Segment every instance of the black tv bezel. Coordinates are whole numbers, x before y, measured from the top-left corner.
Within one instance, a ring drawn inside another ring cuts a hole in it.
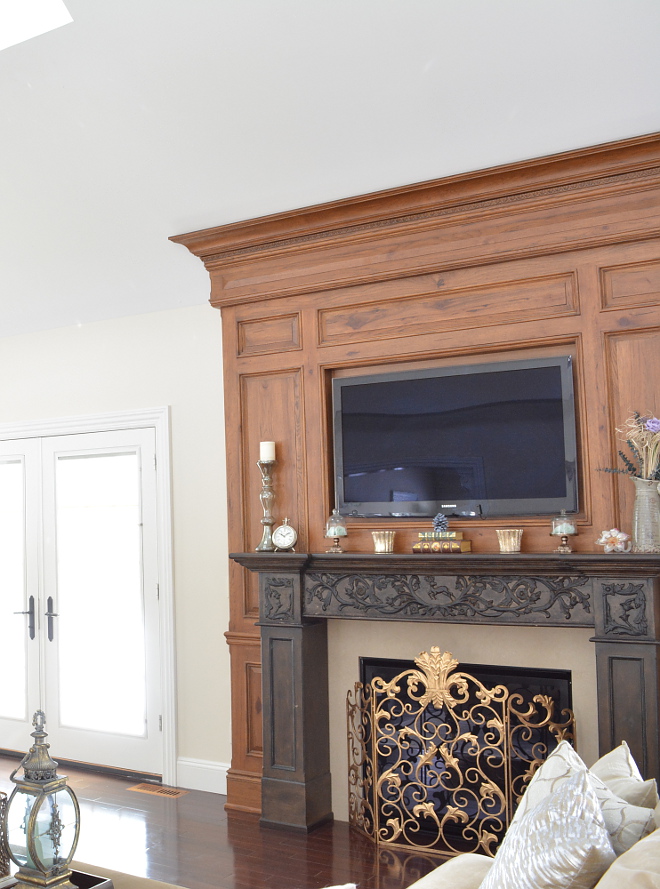
[[[332,382],[332,413],[333,452],[336,507],[342,515],[363,518],[421,519],[431,517],[441,512],[450,517],[465,519],[516,516],[556,515],[564,510],[568,513],[576,513],[578,509],[577,446],[575,398],[571,355],[553,357],[530,358],[387,372],[347,377],[333,377]],[[519,370],[550,366],[560,368],[563,417],[566,489],[566,496],[554,498],[530,498],[499,500],[460,500],[449,503],[434,500],[389,502],[369,502],[347,501],[344,496],[343,465],[342,392],[347,387],[381,382],[424,379],[434,377]]]

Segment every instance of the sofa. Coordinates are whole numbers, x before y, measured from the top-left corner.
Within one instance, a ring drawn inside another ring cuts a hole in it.
[[[643,779],[626,743],[602,757],[589,769],[567,741],[562,741],[535,773],[519,804],[495,857],[468,852],[446,861],[408,889],[595,889],[660,889],[660,806],[656,781]]]

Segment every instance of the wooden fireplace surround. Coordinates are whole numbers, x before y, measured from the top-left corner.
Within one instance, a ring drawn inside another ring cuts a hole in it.
[[[261,539],[260,476],[256,466],[260,440],[277,442],[275,514],[297,526],[301,552],[324,551],[323,528],[333,502],[329,393],[332,377],[388,369],[563,354],[573,356],[577,407],[580,502],[576,555],[595,559],[595,540],[603,528],[630,528],[632,485],[625,478],[597,471],[618,464],[615,430],[634,410],[660,412],[660,133],[647,136],[368,195],[173,237],[203,261],[211,278],[211,303],[222,311],[230,551],[250,553]],[[261,812],[263,771],[262,710],[259,569],[243,560],[231,560],[229,643],[232,675],[232,764],[228,776],[228,809]],[[531,516],[515,522],[524,529],[524,558],[544,558],[552,546],[547,517]],[[475,560],[497,551],[495,528],[502,520],[454,522],[472,541]],[[350,521],[348,546],[356,554],[371,552],[372,520]],[[400,553],[409,552],[422,522],[391,519]],[[657,652],[657,631],[642,640],[647,678]],[[644,709],[657,718],[657,684],[647,687]],[[618,574],[613,556],[602,571]],[[461,567],[452,555],[452,573]]]
[[[468,554],[440,556],[411,555],[260,553],[233,554],[231,559],[258,575],[260,591],[260,618],[263,673],[264,759],[262,790],[262,821],[275,825],[309,829],[332,817],[329,760],[327,619],[430,622],[499,626],[592,627],[598,684],[599,744],[603,753],[627,739],[644,776],[660,778],[660,685],[658,647],[660,640],[660,560],[657,556],[585,554]]]

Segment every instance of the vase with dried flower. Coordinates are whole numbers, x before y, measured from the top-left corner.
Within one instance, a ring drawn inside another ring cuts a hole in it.
[[[632,521],[632,551],[639,553],[660,553],[660,420],[649,412],[644,415],[635,412],[617,432],[620,439],[626,443],[630,452],[618,451],[624,465],[625,469],[609,469],[605,471],[627,474],[635,486],[635,497]]]

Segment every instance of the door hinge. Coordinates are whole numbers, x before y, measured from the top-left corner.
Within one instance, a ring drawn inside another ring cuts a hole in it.
[[[163,728],[163,719],[161,714],[159,717],[159,731],[162,732]]]
[[[160,598],[160,587],[159,583],[156,584],[156,589],[157,599],[159,602]]]

